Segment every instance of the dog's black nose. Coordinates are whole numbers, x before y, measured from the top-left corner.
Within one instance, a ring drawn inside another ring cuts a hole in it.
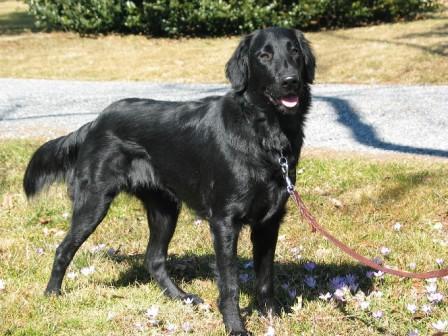
[[[281,86],[286,89],[295,88],[298,86],[299,82],[299,80],[297,76],[286,76],[282,78],[281,82]]]

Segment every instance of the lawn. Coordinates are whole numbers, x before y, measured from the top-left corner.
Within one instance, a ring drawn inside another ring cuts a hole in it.
[[[68,229],[71,213],[64,186],[54,186],[40,197],[30,202],[26,200],[21,187],[23,172],[31,154],[43,142],[38,139],[0,141],[0,335],[225,335],[221,317],[216,307],[217,289],[213,274],[214,256],[207,222],[196,220],[196,215],[184,207],[170,249],[169,269],[176,280],[187,291],[199,294],[208,305],[197,307],[167,299],[142,268],[148,233],[146,219],[140,203],[124,194],[117,198],[105,220],[76,255],[63,286],[64,296],[46,298],[42,294],[49,276],[55,249]],[[259,315],[253,307],[253,272],[249,262],[251,258],[249,231],[245,227],[239,241],[241,305],[248,328],[256,335],[263,335],[272,327],[277,335],[406,335],[416,330],[422,335],[436,334],[443,321],[448,321],[448,278],[434,282],[418,281],[371,273],[316,234],[312,234],[290,201],[288,213],[282,226],[276,256],[276,287],[278,302],[283,308],[281,316],[269,319]],[[406,270],[425,271],[448,265],[448,175],[447,161],[403,156],[377,156],[346,154],[305,149],[299,168],[297,187],[310,209],[326,228],[362,254]],[[211,39],[155,39],[142,36],[124,36],[114,35],[83,38],[71,33],[46,33],[33,31],[33,19],[26,14],[26,7],[18,1],[0,0],[0,77],[96,80],[127,80],[183,82],[225,82],[223,67],[238,42],[238,37]],[[317,81],[321,83],[448,83],[448,13],[444,12],[417,21],[306,34],[313,44],[318,60]],[[146,315],[159,308],[155,323]],[[352,288],[339,290],[344,284]]]
[[[230,37],[211,39],[157,39],[144,36],[127,36],[113,35],[82,38],[75,34],[62,32],[54,33],[33,33],[30,19],[26,14],[26,5],[12,0],[1,0],[0,8],[0,77],[96,80],[125,80],[183,82],[225,82],[224,66],[237,44],[240,37]],[[417,21],[313,33],[306,34],[314,47],[318,60],[317,83],[404,83],[408,84],[423,83],[448,83],[448,13],[445,11]]]
[[[70,215],[70,205],[63,186],[53,187],[41,197],[28,203],[21,190],[21,181],[26,163],[39,142],[10,140],[0,143],[0,254],[0,277],[4,287],[0,292],[0,335],[137,335],[186,334],[185,330],[194,335],[225,335],[216,305],[217,291],[211,264],[214,260],[208,225],[197,221],[193,213],[184,207],[170,250],[169,268],[182,287],[203,297],[209,306],[196,308],[167,299],[145,273],[142,264],[148,233],[144,212],[138,201],[122,195],[115,201],[106,219],[76,255],[64,284],[64,295],[60,298],[45,298],[43,293],[52,263],[55,248],[66,232]],[[415,328],[424,336],[437,332],[433,325],[448,318],[448,279],[439,279],[434,286],[424,281],[413,281],[390,276],[368,278],[368,270],[362,267],[317,235],[311,234],[290,201],[289,210],[282,227],[276,258],[277,299],[284,309],[283,315],[270,320],[259,316],[253,308],[253,272],[247,263],[250,259],[249,231],[245,228],[239,242],[242,291],[241,304],[248,327],[257,335],[263,335],[271,325],[279,335],[406,335]],[[312,211],[328,229],[357,250],[371,258],[379,257],[387,264],[410,270],[413,262],[417,272],[436,268],[443,258],[448,263],[448,172],[445,162],[417,160],[406,157],[383,159],[342,155],[328,155],[306,151],[299,166],[298,187]],[[344,294],[345,302],[320,298],[321,294],[336,292],[333,285],[348,275],[355,275],[352,291]],[[152,305],[159,308],[158,323],[153,325],[145,314]],[[442,294],[445,298],[437,304],[437,295],[430,291]],[[87,274],[91,266],[95,272]]]

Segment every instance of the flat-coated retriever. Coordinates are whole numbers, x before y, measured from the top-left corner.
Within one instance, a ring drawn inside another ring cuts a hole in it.
[[[106,108],[98,118],[70,134],[47,142],[35,152],[28,165],[24,179],[24,188],[28,197],[35,195],[46,185],[64,179],[68,182],[73,211],[70,230],[56,251],[52,272],[46,290],[46,294],[60,294],[64,274],[75,253],[105,216],[114,197],[120,192],[125,191],[139,198],[147,211],[150,233],[144,264],[150,274],[169,297],[181,299],[191,298],[196,304],[203,301],[197,296],[186,293],[172,281],[166,268],[167,249],[175,228],[182,201],[210,223],[216,256],[219,292],[219,306],[227,330],[234,335],[248,335],[240,316],[237,257],[237,241],[242,224],[250,224],[258,304],[263,311],[275,310],[273,291],[273,263],[279,226],[284,214],[288,194],[279,161],[282,155],[287,158],[290,167],[289,178],[295,183],[295,167],[298,161],[303,141],[303,123],[310,105],[310,85],[314,80],[315,60],[308,42],[300,31],[280,28],[268,28],[251,33],[243,38],[226,66],[226,75],[233,89],[224,96],[214,96],[194,101],[178,102],[131,98],[118,101]]]

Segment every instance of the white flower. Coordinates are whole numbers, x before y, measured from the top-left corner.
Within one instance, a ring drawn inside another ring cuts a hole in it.
[[[254,267],[254,265],[253,261],[247,261],[249,262],[244,263],[243,267],[245,268],[243,269],[250,269]]]
[[[166,328],[167,332],[172,333],[177,329],[176,325],[172,323],[168,322],[168,325],[167,323]]]
[[[153,305],[151,307],[146,310],[145,315],[147,318],[152,319],[152,320],[156,318],[159,312],[159,308],[160,307]]]
[[[37,248],[36,251],[37,254],[40,255],[44,254],[44,249],[42,248]]]
[[[184,299],[183,302],[188,305],[192,305],[194,301],[194,299],[190,297],[188,297]]]
[[[137,331],[142,332],[144,331],[144,325],[140,322],[136,322],[134,325],[134,327]]]
[[[148,323],[152,326],[154,327],[159,326],[160,322],[159,320],[153,319],[148,319]]]
[[[0,291],[5,289],[5,281],[1,279],[0,280]]]
[[[407,304],[407,307],[406,305],[407,310],[413,314],[415,314],[417,310],[418,307],[414,304]]]
[[[381,319],[383,316],[383,312],[379,310],[374,312],[373,311],[372,316],[377,319]]]
[[[361,290],[360,290],[356,292],[355,299],[360,302],[360,301],[364,301],[366,298],[366,297],[365,293]]]
[[[443,224],[440,222],[438,222],[434,224],[433,227],[434,230],[438,230],[439,231],[443,229]]]
[[[80,273],[85,276],[89,276],[95,272],[95,267],[93,266],[89,266],[91,267],[85,267],[80,270]]]
[[[107,321],[110,321],[114,319],[117,315],[117,313],[112,311],[109,311],[107,315]]]
[[[402,226],[400,222],[396,222],[393,226],[394,231],[398,232],[400,231]]]
[[[70,215],[68,212],[64,212],[62,215],[62,216],[64,219],[68,219]]]
[[[194,222],[194,225],[200,225],[202,222],[202,220],[198,218],[198,220],[197,218]]]
[[[436,293],[437,289],[437,283],[430,283],[429,285],[425,286],[427,293]]]
[[[432,323],[432,327],[437,330],[441,332],[447,331],[446,330],[448,326],[448,320],[443,320],[445,321],[439,320],[435,323]]]
[[[67,274],[67,278],[71,280],[75,280],[73,279],[77,278],[78,274],[75,272],[70,272],[68,273]]]
[[[432,303],[440,303],[444,298],[443,294],[436,292],[437,293],[432,293],[427,296],[429,301]]]
[[[438,258],[434,261],[436,261],[437,265],[442,266],[444,262],[444,259],[440,258]]]
[[[345,300],[345,293],[347,292],[342,289],[336,289],[333,295],[336,300],[339,301],[344,302]]]
[[[291,250],[290,250],[293,255],[296,255],[301,253],[302,251],[303,250],[299,247],[293,247],[295,248],[291,248]]]
[[[317,282],[314,276],[312,276],[306,275],[304,281],[305,283],[309,288],[314,289],[316,287],[317,283]]]
[[[309,271],[313,271],[316,267],[316,264],[313,262],[308,262],[304,264],[304,266],[305,270]]]
[[[421,309],[422,312],[428,315],[429,314],[431,313],[432,309],[432,307],[430,305],[426,304],[422,306]]]
[[[411,262],[408,266],[410,270],[415,270],[416,268],[416,263],[415,262]]]
[[[107,245],[102,243],[97,245],[96,245],[91,248],[90,247],[90,252],[93,254],[97,253],[103,250],[106,246]]]
[[[408,334],[408,336],[419,336],[419,333],[417,329],[413,329],[415,330],[411,330]]]
[[[446,240],[432,240],[435,242],[439,244],[443,247],[448,247],[448,239],[444,239]]]
[[[384,246],[380,248],[380,253],[385,256],[388,256],[390,254],[391,250],[387,247]]]
[[[207,312],[211,310],[211,306],[207,303],[202,303],[200,304],[199,305],[199,309]]]
[[[384,274],[384,272],[380,271],[376,271],[378,272],[374,272],[374,276],[377,278],[383,278]]]
[[[193,325],[192,327],[191,323],[187,322],[185,322],[182,324],[182,328],[184,332],[189,333],[193,330]]]
[[[284,241],[286,239],[286,235],[282,235],[278,236],[278,239],[276,240],[280,241]]]
[[[273,326],[269,326],[265,334],[263,335],[266,336],[275,336],[275,330]]]
[[[327,292],[326,294],[321,294],[319,295],[319,299],[326,301],[330,300],[332,296],[331,293]]]
[[[377,298],[379,298],[383,297],[383,292],[379,291],[372,291],[369,296]]]
[[[360,301],[359,304],[359,306],[361,310],[365,310],[370,306],[370,302],[368,301]]]

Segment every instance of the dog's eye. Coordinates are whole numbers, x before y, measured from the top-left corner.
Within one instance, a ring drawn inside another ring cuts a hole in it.
[[[299,52],[298,48],[292,48],[290,51],[291,54],[295,56],[299,54]]]
[[[259,58],[264,61],[270,61],[272,58],[272,54],[267,52],[262,52],[259,54]]]

